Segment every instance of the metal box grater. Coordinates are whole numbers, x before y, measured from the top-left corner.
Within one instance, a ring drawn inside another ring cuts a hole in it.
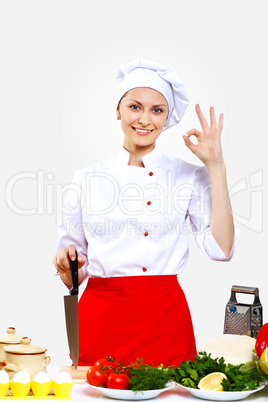
[[[225,317],[224,330],[224,334],[230,334],[247,335],[256,338],[261,327],[263,323],[263,317],[262,306],[260,302],[259,295],[259,288],[240,286],[232,286],[231,292],[231,296],[226,306]],[[250,294],[254,295],[254,299],[253,304],[238,303],[236,297],[236,293]]]

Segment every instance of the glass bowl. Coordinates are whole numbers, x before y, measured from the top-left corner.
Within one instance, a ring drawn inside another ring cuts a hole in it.
[[[268,383],[268,362],[265,362],[261,360],[260,359],[256,353],[254,354],[253,354],[252,358],[255,362],[257,370],[260,375],[262,379],[262,383],[267,385]]]

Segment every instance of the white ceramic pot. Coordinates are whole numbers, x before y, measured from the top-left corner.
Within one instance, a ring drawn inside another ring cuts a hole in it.
[[[1,362],[5,360],[4,347],[18,344],[21,344],[21,341],[22,337],[15,334],[16,331],[14,327],[10,327],[6,329],[7,334],[0,336],[0,360]]]
[[[47,366],[50,362],[50,357],[45,355],[47,349],[43,347],[30,345],[30,339],[26,337],[23,337],[20,345],[16,345],[8,346],[4,347],[6,365],[5,369],[8,373],[10,378],[14,378],[13,377],[17,371],[26,370],[29,374],[32,379],[38,372],[42,371],[46,371]]]

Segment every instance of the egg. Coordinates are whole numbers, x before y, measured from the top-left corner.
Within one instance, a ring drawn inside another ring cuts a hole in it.
[[[61,372],[56,376],[55,382],[58,384],[65,383],[73,383],[73,381],[71,375],[67,372],[63,372],[65,371]]]
[[[50,381],[50,379],[47,373],[42,371],[40,372],[38,372],[34,377],[32,381],[34,381],[40,383],[45,383]]]
[[[0,397],[1,397],[5,396],[9,389],[9,384],[10,382],[9,377],[6,371],[2,370],[0,370]]]
[[[51,381],[47,373],[45,372],[38,372],[34,377],[31,385],[33,393],[35,396],[42,397],[47,396],[51,388]]]
[[[15,374],[11,382],[10,387],[14,397],[22,397],[27,396],[30,390],[31,386],[31,381],[30,376],[28,372],[24,370],[21,370]]]
[[[30,382],[31,381],[30,376],[28,372],[24,370],[21,370],[15,374],[13,378],[12,383],[21,383],[26,384]]]
[[[0,383],[3,384],[9,383],[9,377],[6,371],[4,370],[0,370]]]
[[[68,397],[72,389],[73,383],[73,381],[71,375],[67,372],[61,372],[56,376],[55,381],[52,381],[52,385],[54,393],[55,393],[56,397]]]

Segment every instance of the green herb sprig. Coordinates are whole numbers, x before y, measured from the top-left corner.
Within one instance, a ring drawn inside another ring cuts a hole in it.
[[[141,359],[137,359],[137,362],[133,365],[129,367],[128,375],[129,379],[129,389],[135,392],[138,391],[143,391],[155,389],[161,389],[166,387],[166,384],[170,381],[170,377],[169,368],[165,368],[162,364],[160,367],[154,367],[143,363]]]
[[[169,370],[170,379],[187,387],[194,388],[198,388],[198,384],[201,379],[207,375],[214,372],[222,372],[228,377],[222,381],[223,391],[232,391],[253,390],[259,387],[261,379],[256,369],[252,369],[247,371],[241,371],[240,369],[243,365],[234,366],[230,364],[226,364],[223,358],[212,359],[210,354],[205,353],[207,352],[200,352],[194,361],[189,360],[182,362],[179,366]]]

